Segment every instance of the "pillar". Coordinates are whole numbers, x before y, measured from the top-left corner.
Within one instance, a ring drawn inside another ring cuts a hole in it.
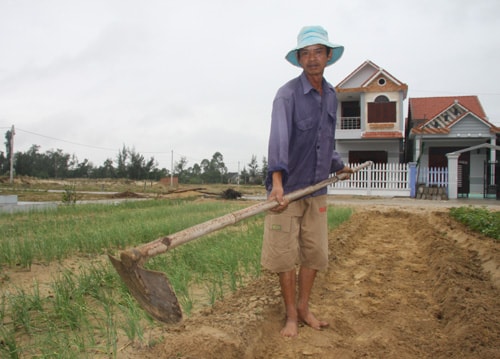
[[[460,154],[453,152],[446,154],[448,161],[448,199],[458,199],[458,159]]]

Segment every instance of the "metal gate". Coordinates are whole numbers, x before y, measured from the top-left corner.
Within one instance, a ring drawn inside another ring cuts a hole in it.
[[[468,159],[460,159],[458,160],[457,189],[457,193],[459,197],[468,197],[470,192],[470,168]]]
[[[500,198],[500,163],[497,161],[484,161],[484,198],[496,198],[498,201]]]

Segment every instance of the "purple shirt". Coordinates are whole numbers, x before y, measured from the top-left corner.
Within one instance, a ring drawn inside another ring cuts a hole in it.
[[[283,179],[283,185],[285,194],[311,185],[328,178],[330,174],[343,168],[344,164],[339,155],[335,150],[335,132],[337,101],[335,89],[323,78],[323,93],[322,97],[312,86],[303,72],[300,76],[288,82],[278,90],[273,103],[271,127],[268,151],[268,172],[266,180],[266,189],[270,191],[272,186],[272,172],[282,171]],[[328,193],[326,187],[312,194],[315,196]]]

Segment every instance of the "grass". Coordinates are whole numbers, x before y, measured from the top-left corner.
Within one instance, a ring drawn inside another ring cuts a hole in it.
[[[119,357],[120,348],[131,342],[138,342],[142,345],[154,344],[156,339],[146,334],[158,325],[139,306],[131,296],[104,254],[116,254],[122,249],[138,245],[247,206],[244,201],[196,201],[192,198],[174,200],[152,200],[124,203],[116,205],[92,205],[60,206],[56,211],[7,214],[0,215],[0,294],[0,358],[34,357],[38,358]],[[263,213],[193,241],[148,261],[146,267],[166,273],[180,301],[185,315],[223,298],[226,293],[236,291],[250,279],[260,276],[260,253],[263,230]],[[35,264],[49,267],[55,264],[61,268],[43,282],[38,279],[30,285],[21,286],[10,281],[9,273],[13,271],[29,271]],[[350,217],[351,209],[333,208],[329,212],[329,221],[332,228]]]
[[[486,236],[490,237],[496,240],[500,240],[500,212],[492,212],[485,208],[469,207],[463,206],[450,209],[450,215],[458,221],[466,225],[471,229]]]

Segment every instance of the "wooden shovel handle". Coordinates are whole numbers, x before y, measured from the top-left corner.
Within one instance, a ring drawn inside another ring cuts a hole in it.
[[[121,258],[125,265],[130,268],[143,263],[148,259],[190,241],[248,218],[267,210],[270,210],[278,205],[275,199],[261,202],[251,206],[193,226],[175,233],[162,237],[150,242],[134,248],[125,251],[121,253]],[[292,202],[338,181],[348,178],[349,174],[343,173],[329,178],[316,184],[289,193],[284,197],[290,202]],[[356,172],[373,164],[370,160],[352,169]]]

